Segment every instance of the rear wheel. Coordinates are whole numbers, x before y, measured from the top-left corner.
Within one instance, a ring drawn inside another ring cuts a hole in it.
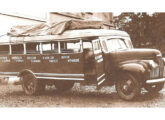
[[[58,91],[63,91],[70,90],[74,85],[74,81],[62,81],[58,80],[60,81],[55,81],[55,86]]]
[[[39,82],[35,77],[34,75],[30,73],[27,73],[21,76],[22,86],[22,87],[24,91],[27,95],[34,95],[38,94],[40,90],[40,86]]]
[[[117,80],[115,85],[117,93],[118,93],[119,97],[125,100],[131,100],[135,98],[136,96],[140,94],[141,89],[139,81],[135,78],[135,76],[129,73],[126,72],[121,74],[119,79]]]
[[[159,83],[155,84],[146,84],[144,88],[149,92],[153,93],[157,93],[161,90],[163,89],[164,85],[164,83]]]

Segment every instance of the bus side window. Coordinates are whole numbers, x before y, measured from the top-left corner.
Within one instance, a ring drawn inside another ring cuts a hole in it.
[[[43,54],[50,53],[51,53],[51,46],[52,48],[51,43],[42,43],[42,49],[43,53],[42,51]]]
[[[52,53],[58,53],[58,43],[56,42],[51,42],[47,43],[42,43],[42,48],[43,54]]]
[[[38,46],[39,48],[39,43],[26,43],[26,50],[27,54],[39,54],[39,49]]]
[[[76,40],[78,41],[63,42],[60,42],[61,52],[62,53],[80,53],[81,51],[81,45],[80,40]]]
[[[58,42],[53,42],[52,45],[52,49],[53,53],[58,53]]]
[[[4,55],[9,54],[9,45],[0,45],[0,55]]]
[[[12,50],[12,54],[24,54],[24,49],[23,44],[18,44],[16,45],[11,45]]]

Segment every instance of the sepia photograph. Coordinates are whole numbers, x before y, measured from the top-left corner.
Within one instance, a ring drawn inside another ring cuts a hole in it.
[[[103,0],[99,1],[79,0],[62,0],[58,1],[48,0],[37,1],[27,0],[7,0],[1,1],[0,8],[0,113],[1,119],[10,120],[48,120],[52,119],[61,120],[117,120],[144,120],[142,119],[156,120],[163,119],[165,104],[165,33],[165,11],[164,2],[160,0],[155,1],[153,0],[148,1],[140,0],[136,1],[126,0]]]
[[[83,107],[100,107],[104,108],[115,107],[165,107],[165,90],[164,86],[165,78],[165,51],[164,47],[165,41],[165,20],[165,13],[155,12],[123,12],[119,13],[111,12],[41,12],[37,13],[15,12],[0,12],[0,84],[0,107],[72,107],[76,108]]]

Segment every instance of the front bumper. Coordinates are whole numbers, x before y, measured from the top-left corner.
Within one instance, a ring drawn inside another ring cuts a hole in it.
[[[160,79],[147,80],[146,79],[146,84],[152,84],[157,83],[161,83],[165,82],[165,78],[158,78]]]

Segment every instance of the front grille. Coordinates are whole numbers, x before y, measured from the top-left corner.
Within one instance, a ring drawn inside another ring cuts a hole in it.
[[[161,56],[158,60],[159,64],[160,72],[160,77],[163,77],[164,69],[164,62]]]
[[[157,59],[158,67],[152,69],[150,73],[150,77],[151,79],[156,78],[162,78],[163,77],[164,69],[164,62],[162,58],[163,57],[157,56]]]
[[[157,67],[153,69],[152,70],[150,73],[150,78],[158,78],[159,76],[160,71],[159,67]]]

